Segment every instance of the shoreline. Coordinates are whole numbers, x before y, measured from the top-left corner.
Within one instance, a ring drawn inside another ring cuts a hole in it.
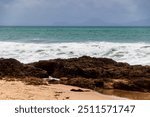
[[[127,63],[117,62],[111,59],[105,58],[96,58],[88,56],[82,56],[84,57],[65,59],[59,59],[43,60],[41,61],[28,64],[24,64],[20,62],[15,59],[5,59],[1,58],[0,61],[0,77],[1,79],[5,79],[6,81],[10,81],[14,80],[23,81],[30,85],[37,85],[35,86],[46,85],[59,84],[67,86],[69,85],[92,90],[99,92],[100,92],[101,89],[106,90],[114,90],[114,94],[112,93],[113,96],[116,93],[115,90],[123,90],[128,92],[133,91],[130,93],[135,92],[135,96],[136,98],[136,94],[139,95],[136,92],[147,93],[149,98],[150,90],[150,66],[135,65],[131,65]],[[139,98],[141,99],[145,99],[144,96],[143,98]],[[117,91],[117,95],[120,96],[118,93]]]
[[[101,94],[92,90],[73,86],[69,86],[61,84],[57,84],[41,85],[36,86],[32,85],[27,85],[24,83],[20,81],[10,81],[0,80],[0,86],[1,84],[0,93],[0,100],[124,100],[125,98],[118,97],[116,96],[112,96]],[[73,90],[75,91],[70,91]]]

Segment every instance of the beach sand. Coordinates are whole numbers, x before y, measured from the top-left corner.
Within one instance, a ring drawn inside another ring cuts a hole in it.
[[[125,99],[120,97],[104,95],[94,91],[87,89],[85,89],[77,87],[65,85],[59,84],[40,85],[35,86],[33,85],[27,85],[23,82],[19,81],[10,81],[0,80],[0,99],[3,100],[112,100]],[[82,89],[79,91],[71,91],[71,89],[76,89],[74,90]]]

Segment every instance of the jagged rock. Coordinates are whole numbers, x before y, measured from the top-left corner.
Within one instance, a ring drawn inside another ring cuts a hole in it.
[[[150,92],[150,66],[132,65],[130,65],[126,63],[117,62],[111,59],[105,58],[95,58],[84,56],[79,58],[63,59],[58,59],[41,61],[29,64],[23,64],[18,61],[14,59],[0,59],[0,78],[5,77],[30,77],[45,78],[49,78],[49,76],[51,76],[55,78],[60,78],[60,81],[55,82],[51,81],[47,81],[50,83],[60,83],[64,84],[77,86],[85,88],[94,89],[94,90],[100,88],[110,88],[137,91]],[[31,84],[42,84],[42,80],[34,80],[33,78]],[[113,82],[115,81],[120,81],[118,82]]]
[[[150,79],[146,79],[140,78],[142,79],[137,79],[133,81],[132,80],[133,84],[134,84],[138,87],[145,92],[150,92]]]
[[[33,67],[35,66],[25,65],[14,59],[5,59],[1,58],[0,61],[0,76],[3,77],[26,77],[28,76],[41,78],[48,77],[47,71],[43,70],[39,68],[38,68]]]
[[[98,79],[91,79],[87,78],[89,79],[85,78],[80,78],[82,77],[78,78],[73,78],[69,79],[66,81],[60,81],[60,83],[68,85],[77,86],[79,87],[92,89],[99,88],[103,88],[104,84],[104,82],[102,80]]]
[[[29,64],[32,65],[34,65],[33,66],[47,71],[49,76],[55,77],[60,79],[63,77],[67,78],[66,80],[62,80],[61,79],[62,83],[81,87],[93,89],[98,87],[102,88],[109,87],[119,89],[137,91],[150,91],[150,80],[149,82],[150,76],[150,66],[134,65],[130,65],[126,63],[117,62],[111,59],[105,58],[96,58],[85,56],[79,58],[63,59],[58,59],[41,61]],[[129,82],[128,83],[120,82],[113,82],[113,79],[125,79]],[[148,79],[148,81],[146,80],[142,80],[144,79]],[[111,86],[108,85],[112,84],[111,85]]]
[[[123,63],[117,62],[111,59],[103,58],[95,58],[84,56],[79,58],[63,59],[59,59],[43,61],[36,62],[31,64],[32,65],[38,68],[40,68],[47,71],[49,75],[55,77],[59,78],[63,77],[72,78],[78,77],[91,78],[99,79],[102,78],[130,78],[141,77],[145,77],[150,78],[150,67],[148,66],[143,66],[135,65],[137,66],[132,66],[126,63]]]
[[[34,63],[30,64],[32,65],[39,68],[46,70],[50,76],[61,78],[59,77],[67,77],[71,78],[78,77],[93,78],[97,78],[101,76],[105,76],[105,74],[108,74],[104,72],[102,68],[107,64],[108,65],[114,65],[117,63],[111,59],[101,58],[100,59],[88,57],[85,56],[80,58],[64,59],[60,59],[45,61],[41,61]]]
[[[113,84],[113,87],[116,89],[128,90],[132,91],[136,91],[140,90],[140,88],[134,84],[132,83],[127,83],[121,82],[117,82]]]

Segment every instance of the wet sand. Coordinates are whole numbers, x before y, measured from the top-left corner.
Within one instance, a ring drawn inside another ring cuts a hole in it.
[[[138,100],[150,100],[150,93],[147,93],[135,91],[128,91],[116,89],[102,89],[98,91],[101,93],[107,95],[113,95],[121,97],[124,97],[129,99]]]
[[[10,81],[0,80],[0,99],[3,100],[113,100],[124,99],[126,98],[122,98],[115,96],[110,96],[102,94],[99,93],[88,89],[79,88],[79,87],[70,86],[59,84],[41,85],[36,86],[32,85],[27,85],[24,83],[20,81]],[[81,89],[81,91],[71,91],[71,89],[75,89],[76,90]]]

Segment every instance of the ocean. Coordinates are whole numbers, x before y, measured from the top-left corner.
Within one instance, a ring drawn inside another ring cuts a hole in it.
[[[126,62],[133,65],[141,64],[144,65],[150,65],[150,27],[93,27],[84,27],[80,26],[74,27],[63,27],[55,26],[57,27],[47,26],[25,26],[27,27],[19,26],[0,26],[0,58],[14,58],[24,63],[37,62],[35,61],[62,58],[71,58],[80,57],[84,55],[95,57],[104,57],[111,58],[119,62]]]

